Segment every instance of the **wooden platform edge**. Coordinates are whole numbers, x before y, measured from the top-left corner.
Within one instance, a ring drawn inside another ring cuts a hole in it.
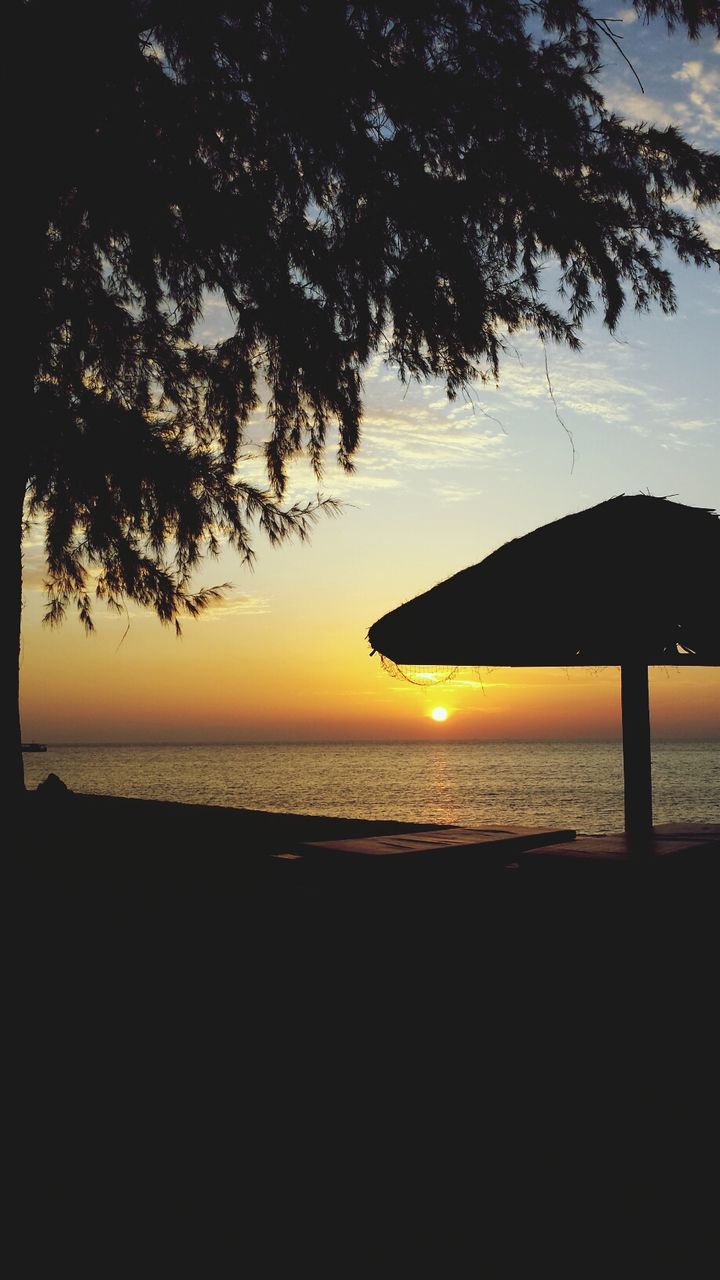
[[[295,851],[305,858],[358,863],[382,863],[446,859],[488,858],[495,854],[514,857],[519,850],[552,843],[556,845],[575,839],[576,833],[573,829],[562,829],[503,827],[463,828],[450,828],[363,838],[304,842],[296,846]]]

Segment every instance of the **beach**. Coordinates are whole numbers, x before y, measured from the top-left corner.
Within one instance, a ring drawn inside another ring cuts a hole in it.
[[[292,989],[301,1008],[370,1009],[389,1014],[398,1006],[428,1015],[458,1004],[458,1020],[474,1018],[477,1001],[487,997],[501,1009],[528,1008],[536,997],[568,1004],[568,1028],[578,1012],[607,997],[629,1020],[653,1006],[664,1020],[668,1000],[711,1002],[717,966],[717,855],[684,855],[637,864],[608,865],[598,859],[572,856],[575,841],[554,847],[569,856],[513,860],[515,855],[454,851],[378,859],[314,850],[313,842],[437,831],[430,825],[367,821],[60,793],[49,798],[27,793],[24,831],[12,867],[23,953],[37,968],[38,981],[78,968],[67,988],[103,983],[106,964],[112,985],[130,983],[141,1006],[153,979],[163,973],[165,1004],[201,983],[208,1002],[231,1005],[238,985],[283,1005]]]
[[[709,1185],[693,1155],[712,1085],[716,902],[712,880],[692,876],[644,895],[637,885],[534,877],[532,886],[513,873],[456,877],[440,874],[385,883],[298,873],[300,864],[274,856],[310,839],[406,830],[405,826],[80,796],[45,802],[30,793],[18,860],[13,928],[18,1028],[11,1041],[20,1065],[23,1173],[36,1214],[27,1249],[44,1244],[103,1275],[116,1261],[161,1275],[180,1258],[198,1274],[221,1273],[222,1256],[263,1257],[256,1274],[276,1274],[286,1253],[339,1268],[404,1273],[422,1261],[453,1275],[469,1255],[503,1275],[517,1274],[524,1249],[575,1264],[584,1275],[617,1259],[619,1225],[629,1226],[644,1265],[658,1268],[673,1257],[680,1270],[707,1253],[714,1218],[701,1210]]]

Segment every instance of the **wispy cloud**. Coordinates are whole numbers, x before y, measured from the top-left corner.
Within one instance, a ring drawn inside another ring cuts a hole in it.
[[[474,487],[471,491],[468,487],[449,484],[439,486],[436,492],[438,496],[442,501],[452,504],[469,501],[470,499],[479,497],[483,490]]]
[[[672,74],[672,80],[688,85],[688,101],[682,104],[685,126],[690,134],[705,132],[715,137],[720,136],[720,70],[715,67],[707,67],[701,59],[684,61],[681,69]]]
[[[679,69],[671,74],[667,94],[661,98],[648,93],[643,93],[635,86],[611,79],[603,86],[607,106],[631,122],[652,124],[662,128],[674,125],[697,142],[712,146],[720,133],[720,72],[717,67],[709,66],[701,59],[686,60]]]
[[[717,428],[720,421],[716,418],[715,420],[701,419],[675,420],[674,425],[677,430],[690,432],[701,431],[708,429]]]
[[[229,617],[242,615],[247,616],[267,614],[271,612],[271,604],[269,599],[265,597],[248,595],[230,596],[223,596],[211,601],[201,614],[199,620],[212,621],[223,620]]]
[[[626,85],[616,81],[609,81],[604,88],[605,104],[613,111],[631,122],[651,124],[664,128],[679,123],[679,117],[685,113],[685,104],[681,101],[673,103],[667,103],[642,92],[639,88]]]

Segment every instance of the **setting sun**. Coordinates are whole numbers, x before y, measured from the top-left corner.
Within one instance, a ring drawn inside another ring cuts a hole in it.
[[[433,709],[431,713],[432,718],[436,721],[439,722],[445,721],[448,717],[448,712],[446,708],[440,706]]]

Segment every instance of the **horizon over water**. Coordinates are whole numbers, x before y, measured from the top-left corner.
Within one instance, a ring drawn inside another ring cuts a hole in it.
[[[329,816],[442,824],[564,826],[588,833],[623,829],[622,747],[619,741],[530,741],[404,740],[400,741],[84,744],[48,745],[47,752],[24,755],[26,787],[33,788],[53,771],[74,791],[178,802]],[[720,740],[658,741],[652,747],[655,821],[720,822]]]

